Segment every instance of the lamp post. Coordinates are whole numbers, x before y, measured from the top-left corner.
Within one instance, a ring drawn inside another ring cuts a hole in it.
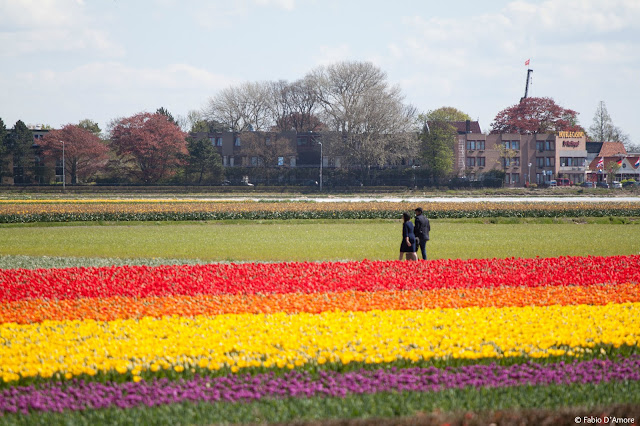
[[[64,141],[61,141],[62,145],[62,167],[63,175],[62,173],[63,186],[63,190],[66,190],[66,182],[65,163],[65,145]]]
[[[323,148],[322,143],[323,142],[319,141],[317,142],[320,146],[320,160],[319,179],[319,188],[320,192],[322,192],[323,178]]]
[[[528,163],[528,184],[530,185],[531,182],[530,181],[531,172],[530,172],[532,164],[533,163]]]

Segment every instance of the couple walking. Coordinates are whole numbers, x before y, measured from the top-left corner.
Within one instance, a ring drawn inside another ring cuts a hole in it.
[[[424,216],[422,208],[419,207],[415,209],[415,227],[411,220],[409,213],[403,213],[403,226],[402,237],[403,237],[400,249],[400,255],[399,260],[402,260],[404,252],[407,260],[418,260],[417,253],[417,246],[419,246],[421,251],[423,260],[427,260],[426,247],[426,243],[429,239],[430,224],[429,219]]]

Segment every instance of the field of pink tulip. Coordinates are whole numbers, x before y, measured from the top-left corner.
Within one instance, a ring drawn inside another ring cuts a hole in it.
[[[535,408],[554,410],[575,406],[587,410],[619,404],[640,405],[640,254],[631,256],[433,260],[417,262],[383,261],[257,263],[155,266],[127,266],[0,270],[0,424],[75,424],[102,423],[137,424],[278,422],[369,417],[391,418],[427,412]]]

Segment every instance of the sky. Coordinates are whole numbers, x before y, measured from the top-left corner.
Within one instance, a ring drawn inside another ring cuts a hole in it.
[[[560,106],[577,111],[580,125],[590,127],[598,105],[603,100],[614,123],[636,144],[640,144],[639,98],[640,87],[640,0],[498,0],[494,1],[370,0],[0,0],[0,117],[10,129],[18,119],[30,125],[45,124],[56,128],[85,119],[96,121],[104,131],[109,121],[164,107],[175,116],[186,116],[190,110],[202,110],[208,99],[226,87],[246,82],[300,79],[317,67],[344,61],[370,61],[387,74],[389,84],[400,86],[407,102],[423,113],[443,106],[456,107],[479,121],[483,131],[488,131],[496,113],[519,102],[524,93],[528,67],[532,69],[529,96],[553,98]]]

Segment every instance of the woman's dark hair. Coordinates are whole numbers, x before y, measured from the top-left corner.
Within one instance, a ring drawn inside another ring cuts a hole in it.
[[[404,222],[409,221],[411,218],[409,214],[410,213],[404,212],[403,214],[403,218]]]

